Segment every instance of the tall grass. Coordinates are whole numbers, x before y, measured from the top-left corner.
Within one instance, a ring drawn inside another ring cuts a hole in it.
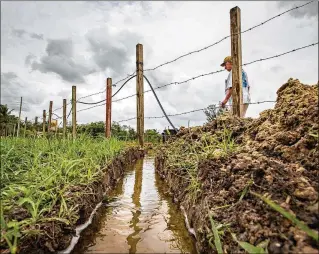
[[[90,138],[86,136],[81,136],[74,140],[55,139],[9,138],[1,139],[1,208],[1,247],[7,244],[13,253],[16,251],[17,239],[29,235],[33,235],[42,234],[39,224],[50,221],[57,221],[58,223],[73,224],[77,221],[78,217],[77,204],[71,201],[75,197],[81,195],[79,186],[86,186],[97,180],[105,167],[124,147],[126,143],[113,139],[107,140],[103,138],[97,139]],[[21,214],[23,219],[15,220],[15,214]]]

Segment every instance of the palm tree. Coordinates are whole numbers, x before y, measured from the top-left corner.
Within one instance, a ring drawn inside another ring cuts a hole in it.
[[[13,132],[12,131],[14,124],[16,124],[18,119],[16,116],[10,114],[14,110],[9,110],[9,108],[5,105],[0,104],[0,135],[3,136],[7,135],[8,129],[8,127],[12,129],[9,131]]]

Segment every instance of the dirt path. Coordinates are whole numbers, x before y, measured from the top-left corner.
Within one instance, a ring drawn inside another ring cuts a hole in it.
[[[100,208],[95,220],[89,228],[83,232],[80,240],[73,252],[74,253],[196,253],[195,246],[184,224],[184,217],[173,203],[169,197],[165,195],[166,189],[163,183],[155,173],[154,164],[154,159],[150,158],[146,158],[138,161],[133,170],[128,170],[123,180],[118,183],[117,187],[112,194],[112,201]]]

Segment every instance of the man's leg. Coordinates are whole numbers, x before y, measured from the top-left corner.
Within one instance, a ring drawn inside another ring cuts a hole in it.
[[[245,117],[247,109],[248,109],[249,104],[243,104],[242,111],[242,117]]]

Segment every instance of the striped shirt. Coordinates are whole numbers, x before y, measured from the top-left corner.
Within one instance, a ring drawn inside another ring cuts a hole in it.
[[[251,100],[248,88],[250,87],[250,84],[248,80],[248,76],[246,72],[242,69],[242,87],[243,99],[243,103],[250,103],[251,101]],[[230,71],[228,77],[225,81],[225,94],[227,94],[227,90],[232,87],[232,71]],[[230,97],[229,101],[228,101],[230,106],[232,103],[232,97]]]

